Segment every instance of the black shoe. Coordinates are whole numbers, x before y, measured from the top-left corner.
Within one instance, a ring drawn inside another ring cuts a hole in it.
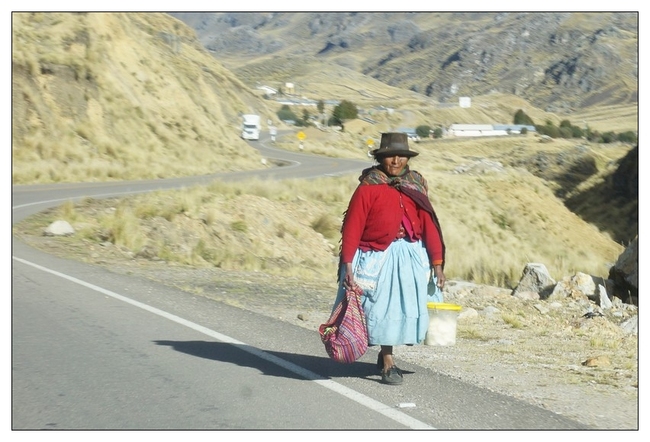
[[[381,352],[381,350],[378,355],[377,362],[376,366],[379,371],[383,371],[384,365],[383,356]]]
[[[403,375],[401,370],[396,366],[394,365],[386,371],[382,371],[382,383],[393,385],[400,385],[403,381]]]

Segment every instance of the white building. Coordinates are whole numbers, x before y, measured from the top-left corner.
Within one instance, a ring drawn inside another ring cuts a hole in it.
[[[447,136],[464,137],[491,136],[504,136],[512,134],[519,134],[524,127],[529,132],[535,132],[535,127],[526,125],[499,125],[477,124],[452,124],[447,131]]]
[[[472,124],[452,124],[448,130],[448,135],[458,137],[473,137],[478,136],[497,135],[494,130],[492,125]]]

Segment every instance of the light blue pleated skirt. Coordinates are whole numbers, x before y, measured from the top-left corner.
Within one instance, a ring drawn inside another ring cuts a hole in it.
[[[402,239],[394,241],[385,251],[356,251],[352,264],[355,282],[363,289],[362,303],[367,323],[369,345],[407,345],[420,343],[424,340],[429,324],[429,319],[427,307],[430,270],[428,255],[421,241],[411,242]],[[345,291],[340,279],[335,307],[344,296]],[[341,273],[344,279],[345,273],[344,267]]]

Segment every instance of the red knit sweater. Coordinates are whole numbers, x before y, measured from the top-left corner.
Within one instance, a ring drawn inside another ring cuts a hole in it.
[[[343,264],[352,262],[356,249],[382,251],[387,249],[391,242],[396,238],[404,215],[410,220],[413,230],[413,240],[422,239],[428,254],[431,265],[442,264],[443,260],[442,244],[439,233],[429,213],[419,208],[412,199],[387,184],[377,184],[375,185],[364,185],[357,187],[350,201],[342,231],[342,245],[341,256]]]

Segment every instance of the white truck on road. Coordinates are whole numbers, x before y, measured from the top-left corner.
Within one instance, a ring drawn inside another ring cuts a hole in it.
[[[242,116],[243,120],[242,132],[241,133],[241,138],[245,140],[259,140],[261,127],[260,116],[251,114],[247,114]]]

